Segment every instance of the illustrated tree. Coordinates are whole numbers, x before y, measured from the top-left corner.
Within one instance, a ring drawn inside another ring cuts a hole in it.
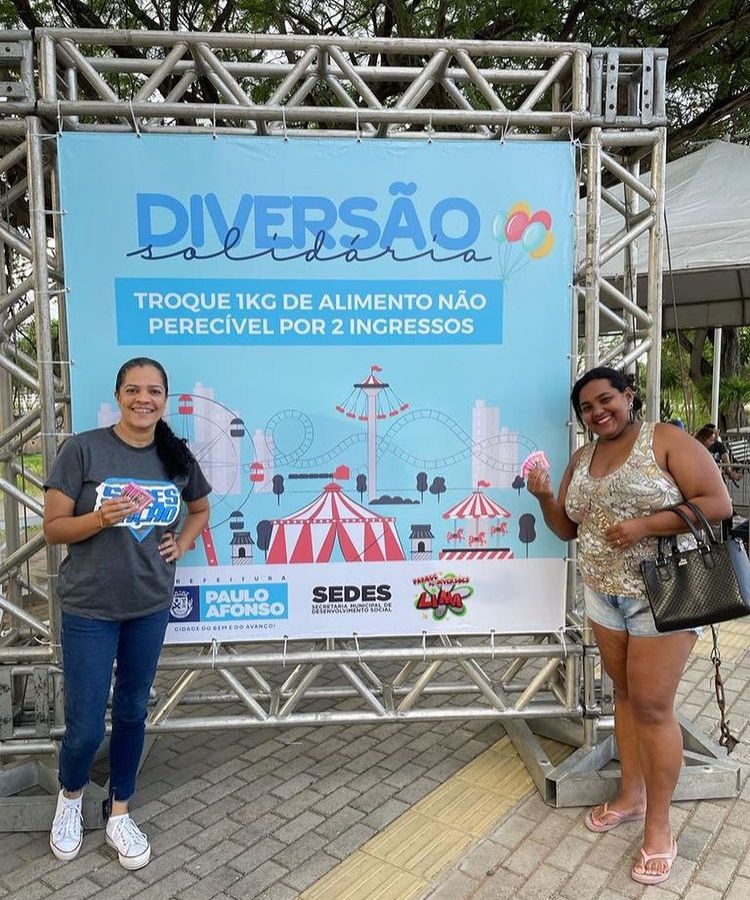
[[[420,494],[420,501],[423,502],[424,493],[428,490],[428,478],[427,473],[423,472],[419,472],[416,477],[416,489]]]
[[[441,494],[445,492],[446,489],[445,478],[436,476],[429,488],[429,492],[437,497],[439,503]]]
[[[264,552],[266,560],[267,558],[267,552],[269,548],[273,525],[270,520],[261,520],[257,523],[256,530],[257,534],[256,543],[257,547]]]
[[[526,549],[526,557],[528,560],[528,545],[536,540],[535,523],[535,517],[529,513],[525,513],[520,516],[518,521],[519,525],[519,541],[524,544]]]
[[[284,493],[285,489],[284,484],[284,477],[281,475],[275,475],[272,479],[272,489],[273,493],[277,496],[277,504],[280,505],[280,496]]]
[[[356,480],[356,489],[360,497],[360,501],[362,501],[365,493],[367,490],[367,478],[365,474],[358,474]]]
[[[514,479],[512,483],[512,488],[516,489],[519,495],[521,491],[525,486],[525,482],[522,476],[518,474]]]

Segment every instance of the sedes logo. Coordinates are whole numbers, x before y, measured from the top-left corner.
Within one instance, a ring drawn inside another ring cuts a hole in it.
[[[201,613],[201,621],[238,621],[279,620],[288,618],[288,592],[286,583],[267,583],[262,585],[224,585],[202,586],[200,599]]]
[[[177,487],[172,482],[159,482],[136,479],[111,477],[100,483],[96,488],[95,510],[99,509],[105,500],[121,496],[123,489],[132,481],[149,493],[152,499],[148,505],[129,516],[114,527],[127,527],[135,538],[141,543],[156,526],[165,527],[174,524],[178,517],[181,503],[181,496]]]
[[[377,612],[390,611],[391,607],[392,591],[390,584],[372,584],[368,585],[320,585],[312,588],[313,613],[344,613],[352,611],[361,612]]]

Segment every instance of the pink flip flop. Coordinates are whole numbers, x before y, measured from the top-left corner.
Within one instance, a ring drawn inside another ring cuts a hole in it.
[[[639,883],[650,885],[664,883],[670,876],[672,867],[677,855],[677,843],[673,838],[670,852],[655,853],[651,854],[646,853],[642,846],[639,850],[642,857],[642,862],[636,862],[636,865],[640,865],[645,869],[646,864],[652,860],[659,859],[667,860],[667,869],[664,873],[636,872],[635,865],[631,871],[631,878]]]
[[[600,815],[595,817],[594,812],[595,807],[589,810],[586,815],[584,822],[585,826],[592,832],[601,833],[609,832],[621,824],[632,821],[643,821],[645,813],[632,814],[628,815],[613,809],[608,809],[608,803],[605,802],[602,806]],[[606,823],[602,820],[607,816],[611,817],[613,821]]]

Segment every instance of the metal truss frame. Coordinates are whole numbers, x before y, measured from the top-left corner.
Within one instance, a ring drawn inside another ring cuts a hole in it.
[[[664,183],[666,50],[599,47],[570,43],[452,41],[40,29],[36,33],[0,32],[0,139],[5,147],[0,162],[0,476],[5,526],[5,547],[0,576],[0,829],[46,829],[55,799],[10,797],[33,783],[52,791],[54,780],[38,758],[53,753],[63,729],[58,612],[51,598],[60,549],[46,547],[46,584],[31,578],[28,561],[45,547],[41,529],[27,520],[41,515],[40,481],[22,462],[33,441],[41,450],[45,475],[55,458],[59,435],[70,431],[65,285],[59,238],[60,207],[55,162],[56,135],[64,130],[197,133],[401,139],[570,140],[577,144],[586,240],[572,286],[582,317],[571,325],[585,368],[598,363],[631,366],[646,359],[648,416],[658,417]],[[575,608],[575,571],[570,560],[568,633],[508,638],[492,635],[470,639],[417,636],[397,641],[343,640],[172,648],[162,656],[148,732],[457,719],[502,719],[545,799],[558,806],[598,801],[614,792],[611,689],[600,673],[593,637]],[[683,723],[687,750],[679,797],[732,796],[738,791],[739,771],[715,744]],[[649,240],[646,309],[636,303],[636,240]],[[577,748],[561,766],[551,764],[534,732],[567,741]],[[602,243],[599,223],[604,202],[623,216],[619,233]],[[624,258],[624,282],[617,288],[600,276],[602,265],[620,253]],[[36,339],[36,357],[21,337],[32,322]],[[379,100],[379,84],[400,91],[394,102]],[[18,392],[38,396],[38,404],[18,409]],[[207,672],[222,689],[197,690]],[[94,824],[98,797],[91,795],[87,821]],[[649,187],[638,179],[642,165],[652,172]],[[616,199],[611,184],[622,183],[625,200]],[[59,341],[53,342],[53,319],[59,324]],[[191,714],[198,704],[211,714]]]

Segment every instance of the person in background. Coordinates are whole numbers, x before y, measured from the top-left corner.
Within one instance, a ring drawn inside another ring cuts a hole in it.
[[[705,446],[713,457],[727,486],[731,480],[736,486],[742,479],[742,473],[730,466],[732,461],[727,447],[720,439],[718,428],[714,423],[707,423],[699,429],[694,438]],[[732,514],[722,521],[721,526],[722,539],[726,539],[729,536],[733,526],[734,508]]]
[[[119,862],[125,869],[138,869],[150,862],[150,843],[131,818],[128,808],[143,747],[148,697],[155,675],[171,605],[177,563],[208,523],[210,486],[185,442],[176,437],[164,420],[169,382],[161,363],[145,357],[126,361],[117,374],[115,392],[121,418],[116,425],[75,434],[64,443],[45,485],[44,534],[49,544],[68,544],[68,552],[60,567],[56,595],[60,604],[66,727],[59,755],[60,791],[50,836],[51,852],[64,862],[76,858],[83,839],[82,790],[89,779],[91,764],[105,733],[105,719],[115,659],[117,663],[112,702],[112,731],[109,749],[110,771],[110,811],[104,839],[117,851]]]
[[[732,462],[728,447],[721,440],[717,426],[712,423],[706,423],[695,435],[696,439],[703,443],[707,448],[719,466],[725,479],[729,479],[737,485],[742,481],[742,473],[731,466]]]
[[[689,434],[666,423],[642,423],[636,418],[640,403],[630,378],[611,368],[599,367],[584,374],[575,384],[570,398],[578,419],[597,438],[576,451],[566,469],[556,496],[546,469],[534,469],[528,474],[527,489],[538,499],[546,523],[561,540],[578,539],[578,563],[584,586],[586,613],[594,632],[603,664],[615,687],[615,733],[621,768],[620,789],[613,800],[590,809],[585,819],[587,829],[606,833],[626,821],[645,820],[642,846],[630,874],[635,881],[650,885],[666,881],[678,851],[670,823],[670,805],[683,761],[682,734],[674,712],[676,691],[686,661],[697,636],[692,630],[662,634],[657,631],[640,572],[640,561],[656,556],[659,537],[687,532],[685,521],[667,508],[687,499],[697,505],[711,522],[727,517],[732,508],[725,486],[709,454]],[[680,546],[689,546],[692,538],[679,537]]]

